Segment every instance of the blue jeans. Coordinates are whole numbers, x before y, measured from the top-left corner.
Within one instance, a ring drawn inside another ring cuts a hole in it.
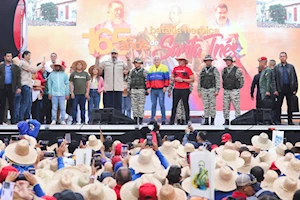
[[[131,118],[131,100],[130,96],[124,96],[126,97],[122,97],[122,113],[128,117]]]
[[[105,94],[105,108],[114,108],[119,111],[121,112],[122,110],[122,91],[107,91]]]
[[[18,122],[20,118],[20,106],[21,98],[21,94],[15,94],[15,121],[14,119],[15,123],[19,123]]]
[[[100,100],[101,97],[100,94],[99,94],[97,89],[90,89],[90,94],[89,92],[90,98],[90,99],[88,103],[89,115],[89,121],[91,118],[91,114],[93,109],[95,108],[99,108]]]
[[[81,115],[81,123],[85,123],[85,110],[86,100],[85,95],[75,95],[75,97],[73,101],[73,123],[75,122],[76,124],[77,112],[77,107],[79,103]]]
[[[21,95],[20,110],[19,117],[19,121],[25,120],[30,118],[31,109],[32,103],[32,94],[30,86],[24,85],[21,90],[22,90]]]
[[[66,110],[65,107],[65,96],[52,96],[52,112],[51,110],[52,114],[52,120],[56,121],[58,106],[59,104],[61,118],[60,121],[64,121],[65,119]]]
[[[162,121],[166,121],[166,117],[165,102],[165,92],[164,94],[163,89],[151,89],[151,100],[152,104],[151,115],[151,121],[153,121],[155,116],[156,116],[157,100],[158,98],[162,116]]]

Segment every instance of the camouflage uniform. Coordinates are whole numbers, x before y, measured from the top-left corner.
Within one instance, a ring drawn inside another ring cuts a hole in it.
[[[132,108],[134,120],[135,119],[137,123],[139,118],[139,124],[141,124],[144,117],[144,109],[146,98],[146,82],[147,74],[148,74],[147,70],[142,68],[138,69],[134,68],[129,73],[129,75],[127,81],[127,85],[129,93],[131,97]]]
[[[220,75],[217,68],[213,66],[209,67],[204,67],[200,73],[199,77],[198,86],[198,93],[202,94],[202,99],[204,107],[204,111],[205,123],[207,126],[209,123],[208,121],[210,116],[211,118],[211,124],[214,125],[214,119],[216,115],[216,98],[215,94],[219,92],[220,88]]]
[[[176,112],[176,119],[174,120],[178,121],[178,125],[180,122],[180,124],[184,122],[186,120],[185,117],[185,113],[184,106],[182,100],[180,100],[177,107]],[[168,88],[168,93],[171,93],[174,87],[174,82],[170,82],[170,84]],[[193,84],[190,84],[190,90],[192,93],[193,89]]]
[[[233,106],[235,110],[235,117],[241,116],[240,115],[240,89],[243,87],[244,83],[244,77],[241,69],[236,66],[232,66],[231,68],[227,67],[225,67],[222,71],[223,86],[224,90],[223,105],[223,112],[225,120],[225,125],[229,125],[230,111],[230,103],[232,102]]]

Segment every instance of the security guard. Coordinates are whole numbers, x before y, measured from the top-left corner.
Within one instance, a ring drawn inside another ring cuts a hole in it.
[[[222,71],[222,76],[224,92],[223,103],[223,112],[225,120],[224,126],[225,125],[229,125],[230,111],[230,105],[232,101],[232,103],[235,110],[235,117],[241,116],[240,115],[240,90],[244,85],[244,77],[241,69],[236,66],[233,65],[234,61],[232,56],[228,56],[224,59],[223,59],[226,63],[227,67],[225,67]]]
[[[135,120],[137,124],[141,124],[143,123],[144,113],[144,109],[146,98],[146,84],[147,74],[148,74],[147,70],[141,67],[143,63],[143,61],[139,58],[135,58],[135,59],[133,63],[135,68],[130,71],[129,74],[127,81],[128,89],[129,93],[131,96],[132,107],[134,120]]]
[[[201,99],[202,97],[202,99],[204,106],[204,113],[205,121],[204,125],[209,125],[209,118],[211,117],[210,125],[214,125],[214,121],[216,114],[216,97],[219,93],[220,87],[220,75],[217,68],[213,66],[212,67],[212,62],[214,59],[210,56],[212,55],[206,55],[204,59],[204,61],[206,65],[202,70],[200,73],[199,77],[198,86],[198,94]]]

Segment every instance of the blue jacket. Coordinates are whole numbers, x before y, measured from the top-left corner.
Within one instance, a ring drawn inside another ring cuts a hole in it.
[[[48,93],[53,96],[66,96],[70,94],[69,87],[69,80],[67,74],[62,71],[56,72],[58,71],[53,71],[49,76],[47,82],[48,89]]]
[[[224,192],[218,191],[215,190],[215,200],[222,200],[222,199],[232,195],[233,191],[228,192]]]

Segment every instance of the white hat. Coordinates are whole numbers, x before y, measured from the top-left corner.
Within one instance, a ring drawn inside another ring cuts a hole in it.
[[[98,182],[91,184],[87,185],[82,188],[83,192],[82,191],[85,200],[116,200],[117,198],[115,191],[113,190],[109,187],[99,182]]]
[[[263,150],[267,150],[271,148],[272,148],[272,141],[271,141],[266,133],[262,132],[260,135],[256,135],[251,138],[251,143],[256,146],[257,146],[261,149]]]
[[[275,153],[265,151],[261,151],[255,159],[258,159],[256,160],[260,162],[264,162],[268,164],[270,165],[268,166],[270,166],[272,162],[276,160],[276,156],[277,157]]]
[[[179,166],[177,159],[177,153],[176,149],[175,149],[170,141],[165,141],[161,147],[159,147],[160,152],[162,153],[167,160],[170,166],[171,165],[177,165]]]
[[[173,186],[169,185],[164,185],[160,190],[158,197],[158,200],[186,200],[187,198],[187,197],[184,191],[180,190],[182,189],[174,188]]]
[[[191,178],[189,177],[187,178],[184,180],[183,179],[182,186],[182,187],[186,193],[190,194],[191,186],[192,182],[191,184]]]
[[[293,198],[294,193],[299,189],[300,189],[300,181],[295,177],[290,177],[282,176],[284,177],[280,177],[276,180],[275,181],[273,185],[273,189],[274,191],[280,199],[285,200],[292,200]]]
[[[215,170],[214,176],[215,182],[215,189],[219,191],[226,192],[232,191],[236,189],[236,185],[235,181],[237,176],[237,173],[232,170],[227,166],[224,166],[220,168]]]
[[[86,148],[88,148],[92,149],[96,151],[100,150],[103,144],[102,144],[101,140],[98,140],[95,135],[90,135],[86,144]]]
[[[266,171],[268,172],[264,174],[264,179],[261,183],[261,188],[264,188],[262,189],[267,190],[274,191],[273,188],[273,184],[276,179],[277,181],[278,176],[277,172],[276,172],[273,170],[268,170],[270,171]]]
[[[298,178],[300,175],[300,160],[296,158],[292,158],[289,162],[277,162],[279,163],[275,162],[278,164],[275,164],[281,172],[287,176],[296,177]]]
[[[53,179],[52,181],[47,184],[48,188],[45,188],[46,194],[51,196],[56,193],[61,192],[67,189],[71,190],[74,192],[82,193],[82,191],[80,187],[76,184],[74,182],[72,179],[72,176],[68,174],[61,174],[61,176],[58,176],[57,179]]]
[[[223,152],[221,157],[217,157],[217,161],[222,158],[226,163],[228,165],[235,169],[237,169],[243,166],[244,165],[244,161],[243,159],[239,157],[239,152],[238,152],[234,150],[225,149],[224,152]]]
[[[232,150],[236,150],[235,144],[231,142],[227,142],[223,145],[222,145],[214,150],[215,151],[218,153],[216,154],[221,156],[224,151],[224,150],[228,149]]]
[[[258,161],[258,160],[254,158],[250,152],[246,151],[242,152],[240,157],[245,161],[244,165],[236,170],[241,173],[248,173],[246,174],[250,173],[250,171],[253,167],[257,166],[259,162]]]

